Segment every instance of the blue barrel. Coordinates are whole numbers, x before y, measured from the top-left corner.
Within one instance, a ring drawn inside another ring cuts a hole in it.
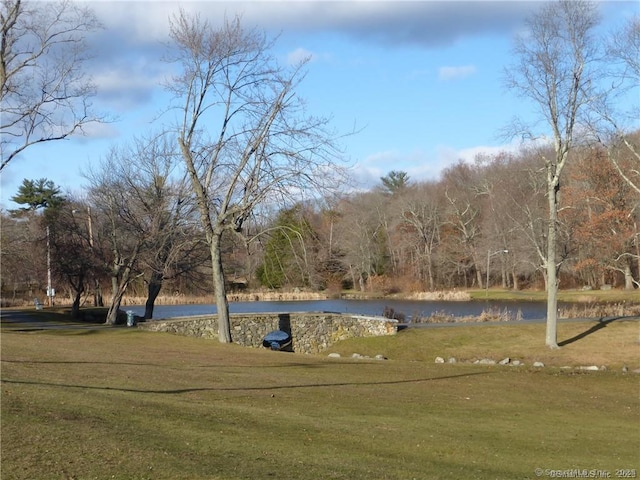
[[[264,337],[263,342],[263,347],[272,349],[273,350],[281,350],[290,346],[292,342],[292,338],[290,334],[286,332],[280,330],[276,330],[269,333]]]

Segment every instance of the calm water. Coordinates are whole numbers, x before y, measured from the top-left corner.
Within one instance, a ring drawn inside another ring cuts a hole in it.
[[[484,310],[492,309],[509,312],[515,316],[520,312],[523,320],[528,321],[538,320],[546,318],[546,302],[519,302],[482,301],[448,302],[408,300],[340,300],[280,301],[239,302],[230,303],[230,313],[275,313],[298,312],[329,312],[381,316],[386,308],[391,308],[396,312],[404,314],[407,319],[418,316],[428,316],[435,312],[442,312],[457,316],[478,315]],[[215,305],[157,305],[154,310],[154,319],[199,315],[215,313],[216,309]],[[123,310],[131,310],[137,315],[144,315],[144,306],[123,306]]]

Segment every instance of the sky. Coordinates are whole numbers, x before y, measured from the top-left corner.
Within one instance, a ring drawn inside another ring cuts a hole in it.
[[[332,118],[330,125],[338,132],[358,132],[341,139],[342,150],[356,180],[364,188],[371,188],[393,169],[407,172],[411,180],[436,180],[443,169],[459,160],[472,161],[476,154],[517,148],[517,141],[504,138],[501,133],[514,117],[532,118],[534,107],[504,87],[504,69],[513,62],[513,36],[523,32],[525,18],[541,5],[532,1],[386,1],[382,0],[318,1],[308,0],[286,1],[130,1],[96,0],[88,2],[105,28],[87,38],[94,58],[86,67],[99,91],[93,101],[95,109],[115,117],[115,122],[88,127],[86,135],[29,147],[0,173],[0,208],[16,208],[11,199],[24,179],[51,179],[64,193],[81,194],[87,182],[82,173],[101,161],[112,147],[124,145],[135,135],[142,136],[158,129],[158,116],[169,104],[169,96],[161,85],[170,73],[164,58],[170,17],[180,8],[200,15],[218,26],[224,17],[242,16],[243,26],[259,28],[276,41],[272,52],[283,65],[310,56],[306,77],[298,89],[312,115]],[[638,1],[601,2],[602,28],[611,31],[640,10]]]

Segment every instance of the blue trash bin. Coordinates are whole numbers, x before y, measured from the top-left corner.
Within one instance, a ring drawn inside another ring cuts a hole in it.
[[[127,326],[130,327],[134,326],[136,324],[134,312],[129,310],[129,311],[126,312],[127,316]]]
[[[292,342],[292,338],[290,334],[286,332],[282,331],[272,331],[266,335],[263,339],[263,347],[272,349],[273,350],[284,350],[291,346]]]

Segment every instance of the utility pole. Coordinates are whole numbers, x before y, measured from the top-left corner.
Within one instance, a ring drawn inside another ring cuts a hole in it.
[[[52,288],[51,269],[51,261],[50,238],[50,228],[47,224],[46,230],[47,240],[47,292],[48,306],[53,306],[53,299],[54,293]]]

